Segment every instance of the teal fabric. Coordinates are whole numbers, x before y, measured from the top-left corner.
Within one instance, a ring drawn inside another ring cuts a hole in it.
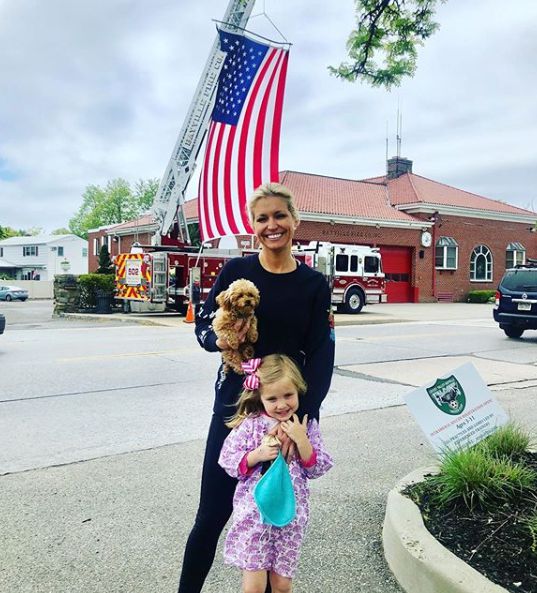
[[[256,485],[253,492],[253,496],[260,512],[261,518],[263,523],[272,525],[278,527],[283,527],[287,525],[294,519],[296,511],[295,506],[295,496],[292,482],[287,464],[280,451],[277,457],[267,471],[261,478]]]

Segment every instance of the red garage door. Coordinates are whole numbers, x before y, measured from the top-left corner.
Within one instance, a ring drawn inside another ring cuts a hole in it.
[[[411,248],[405,247],[383,247],[380,247],[382,258],[382,263],[386,278],[386,285],[387,299],[388,303],[393,303],[412,302],[411,278],[412,254]]]

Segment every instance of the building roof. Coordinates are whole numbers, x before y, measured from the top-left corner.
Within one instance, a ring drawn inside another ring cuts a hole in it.
[[[47,235],[25,236],[17,236],[8,238],[0,241],[0,246],[17,245],[35,245],[52,243],[69,238],[69,239],[74,238],[84,241],[85,240],[73,234],[66,234],[62,235]]]
[[[370,182],[387,185],[389,197],[391,204],[397,207],[424,204],[485,211],[490,213],[507,214],[537,218],[537,213],[499,201],[488,198],[412,173],[405,173],[400,176],[386,181],[386,177],[378,177],[366,180]]]
[[[394,208],[390,204],[386,186],[370,182],[329,177],[293,171],[280,171],[280,182],[290,189],[295,198],[296,205],[303,218],[308,219],[307,214],[321,214],[327,217],[333,216],[346,217],[362,221],[411,222],[415,222],[415,218]]]

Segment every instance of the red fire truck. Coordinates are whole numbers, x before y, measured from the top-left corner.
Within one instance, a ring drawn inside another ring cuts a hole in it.
[[[164,303],[183,313],[191,299],[196,303],[204,301],[223,265],[231,258],[249,254],[254,250],[226,250],[210,249],[206,251],[196,251],[192,248],[179,248],[175,251],[168,247],[161,251],[154,247],[144,249],[137,253],[123,253],[115,257],[117,297],[124,300],[151,303]],[[307,245],[296,245],[293,251],[296,258],[324,274],[332,288],[332,303],[338,310],[349,313],[359,313],[365,304],[386,302],[385,281],[379,249],[367,246],[321,242],[311,242]]]

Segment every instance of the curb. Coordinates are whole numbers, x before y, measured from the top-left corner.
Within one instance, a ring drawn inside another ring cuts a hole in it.
[[[434,468],[420,468],[409,474],[398,483],[388,494],[386,512],[382,535],[384,554],[389,567],[402,589],[408,593],[508,593],[506,589],[493,583],[439,543],[425,527],[418,507],[408,498],[400,493],[408,485],[422,481],[424,476],[433,472]]]

